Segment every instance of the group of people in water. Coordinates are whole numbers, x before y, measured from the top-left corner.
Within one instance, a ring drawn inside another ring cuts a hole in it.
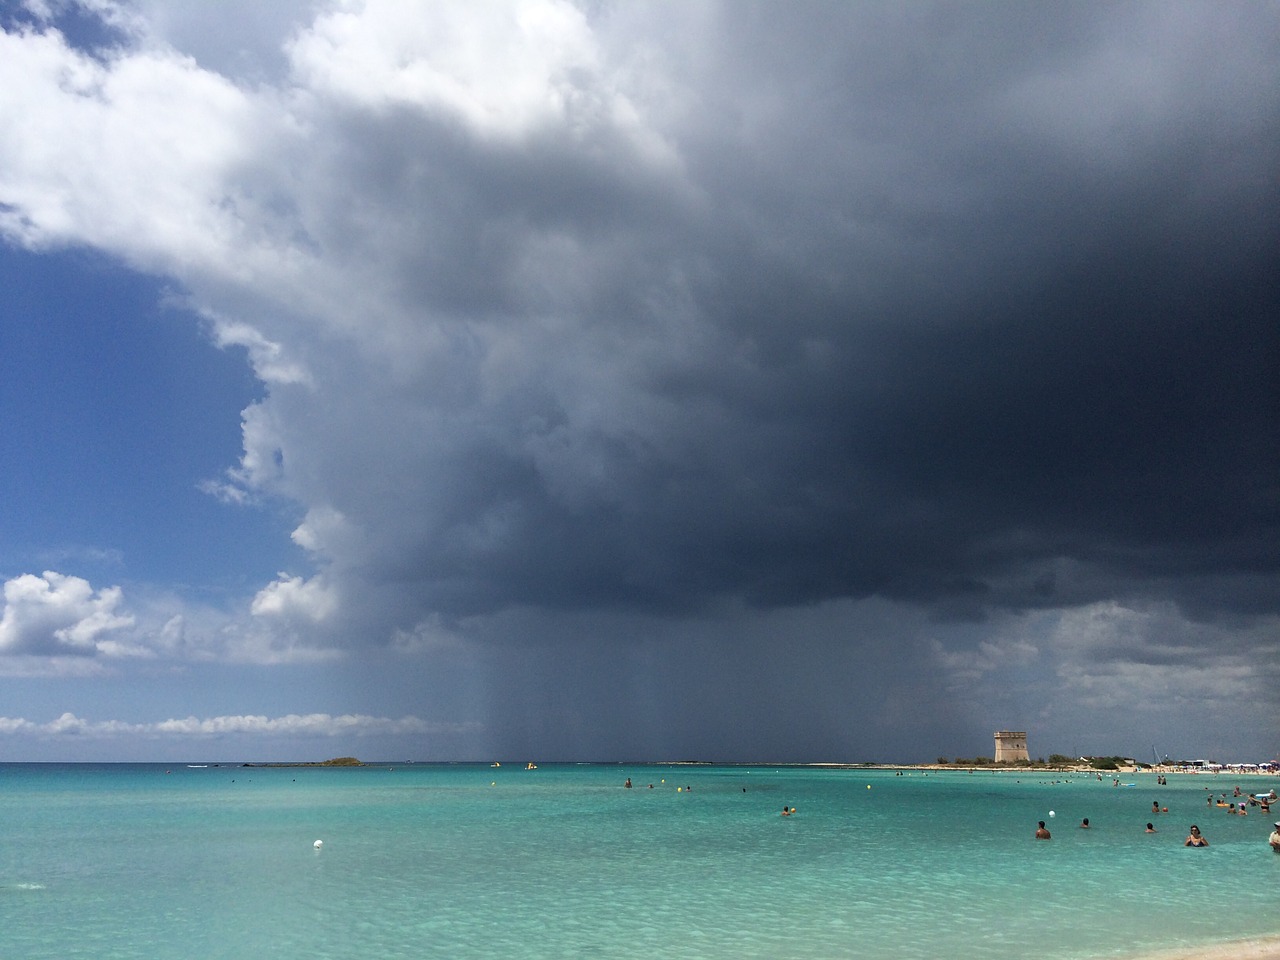
[[[1216,805],[1238,815],[1247,815],[1246,804],[1259,807],[1263,813],[1270,811],[1270,804],[1277,799],[1276,791],[1272,789],[1266,794],[1249,795],[1247,800],[1237,803],[1227,800],[1227,796],[1224,792]],[[1209,844],[1197,824],[1192,824],[1184,843],[1185,847],[1207,847]],[[1273,851],[1280,854],[1280,821],[1276,821],[1268,841]],[[1051,839],[1051,832],[1047,829],[1045,821],[1040,820],[1033,838],[1045,840]],[[1155,814],[1168,813],[1168,807],[1161,807],[1158,801],[1153,801],[1151,813]],[[1157,833],[1153,822],[1146,822],[1145,833]],[[1090,829],[1090,821],[1085,817],[1079,825],[1080,829]],[[1241,789],[1237,786],[1234,792],[1234,797],[1242,797]],[[1215,805],[1214,798],[1211,793],[1207,799],[1209,806]],[[1159,777],[1158,782],[1164,783],[1163,777]]]
[[[1229,801],[1226,793],[1222,793],[1216,803],[1217,807],[1227,809],[1229,813],[1237,815],[1248,815],[1247,806],[1259,807],[1261,812],[1265,814],[1270,812],[1270,804],[1277,799],[1274,789],[1263,795],[1247,795],[1247,799],[1236,803],[1234,799],[1243,797],[1240,789],[1237,785],[1232,795],[1233,799]],[[1212,805],[1216,804],[1211,793],[1207,798],[1207,804]]]
[[[632,778],[628,777],[623,784],[624,788],[629,789],[633,788]],[[692,786],[676,787],[677,792],[692,792]],[[647,788],[651,790],[655,788],[653,783],[649,783]],[[666,779],[664,777],[661,782],[665,785]],[[742,792],[746,792],[745,787]]]
[[[1246,805],[1259,807],[1262,813],[1270,812],[1270,804],[1277,800],[1276,790],[1272,789],[1266,794],[1247,795],[1247,799],[1239,802],[1229,801],[1225,792],[1216,802],[1217,806],[1237,815],[1247,815]],[[1197,825],[1193,823],[1183,845],[1189,847],[1207,847],[1209,843]],[[1268,841],[1273,851],[1280,854],[1280,821],[1276,821]],[[1039,820],[1034,835],[1035,839],[1048,840],[1052,837],[1044,820]],[[1151,811],[1153,815],[1169,813],[1168,807],[1162,807],[1158,800],[1153,800]],[[783,806],[781,816],[788,817],[797,812],[795,807]],[[1150,821],[1145,824],[1145,832],[1149,834],[1158,832],[1154,824]],[[1079,829],[1091,829],[1090,819],[1085,817],[1079,825]],[[692,792],[692,786],[677,787],[677,792]],[[623,785],[627,790],[634,786],[629,776]],[[1234,791],[1234,798],[1244,797],[1238,785]],[[1211,792],[1207,799],[1209,807],[1216,804]],[[1161,775],[1157,779],[1158,784],[1166,784],[1165,778]],[[653,789],[654,785],[650,783],[647,788]]]
[[[1207,840],[1203,837],[1198,826],[1194,824],[1190,827],[1189,835],[1184,842],[1184,846],[1193,847],[1205,847],[1209,845]],[[1045,821],[1040,820],[1034,835],[1034,839],[1051,840],[1051,832],[1047,829]],[[1280,851],[1280,822],[1275,824],[1276,830],[1270,838],[1273,849]],[[1145,829],[1145,833],[1157,833],[1156,828],[1152,822],[1148,822]],[[1083,829],[1090,829],[1090,823],[1088,818],[1084,818],[1079,826]]]

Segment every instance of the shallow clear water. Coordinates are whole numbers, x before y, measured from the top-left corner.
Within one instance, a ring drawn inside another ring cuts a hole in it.
[[[1152,775],[1126,777],[1136,788],[1077,776],[1054,784],[1046,774],[935,773],[758,767],[540,766],[394,765],[351,769],[0,764],[0,955],[6,958],[227,958],[579,958],[662,953],[702,959],[984,956],[1049,960],[1112,955],[1279,932],[1280,859],[1266,846],[1271,817],[1235,817],[1205,803],[1206,789],[1230,793],[1235,779],[1175,775],[1161,788]],[[1190,822],[1200,824],[1212,847],[1194,851],[1181,845]],[[1030,839],[1037,819],[1047,819],[1055,835],[1048,844]],[[1274,785],[1248,777],[1245,791]],[[1171,811],[1152,818],[1153,798]]]

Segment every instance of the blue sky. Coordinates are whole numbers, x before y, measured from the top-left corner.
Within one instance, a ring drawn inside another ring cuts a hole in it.
[[[117,576],[125,564],[132,577],[149,580],[232,581],[244,588],[247,560],[276,546],[276,563],[265,553],[268,574],[288,555],[262,518],[224,510],[198,487],[237,457],[240,445],[238,411],[260,393],[242,356],[210,348],[209,338],[185,312],[165,306],[166,285],[83,251],[34,254],[9,248],[0,264],[7,297],[2,401],[11,425],[10,442],[23,453],[4,474],[4,502],[27,507],[5,512],[3,541],[7,568],[77,558],[95,578]]]
[[[0,4],[0,407],[7,441],[0,479],[0,759],[629,759],[918,760],[989,753],[995,728],[1028,729],[1032,754],[1087,752],[1273,760],[1280,740],[1272,702],[1280,670],[1277,183],[1280,105],[1275,8],[1253,4],[995,5],[510,4],[42,2]]]

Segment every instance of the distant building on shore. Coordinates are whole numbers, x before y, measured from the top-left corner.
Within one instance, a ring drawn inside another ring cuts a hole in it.
[[[995,742],[995,748],[994,763],[999,764],[1020,761],[1029,761],[1026,736],[1026,731],[998,731],[994,734]]]

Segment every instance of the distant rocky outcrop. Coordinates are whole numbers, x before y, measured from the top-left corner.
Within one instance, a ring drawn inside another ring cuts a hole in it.
[[[340,757],[322,761],[294,762],[277,762],[255,763],[246,762],[241,766],[252,768],[312,767],[362,767],[366,764],[355,757]]]

